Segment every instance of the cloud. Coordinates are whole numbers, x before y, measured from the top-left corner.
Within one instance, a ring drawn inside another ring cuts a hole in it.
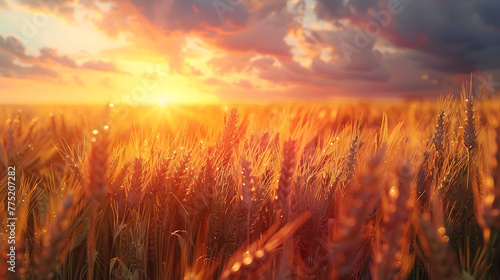
[[[5,77],[20,78],[26,78],[36,76],[41,77],[41,76],[57,78],[60,75],[55,71],[41,65],[39,59],[32,56],[27,55],[26,48],[23,43],[13,36],[3,37],[0,33],[0,74]],[[55,55],[53,58],[56,59]]]
[[[44,77],[50,77],[55,78],[60,77],[58,73],[50,69],[45,68],[39,65],[31,65],[27,66],[16,64],[14,57],[10,54],[4,53],[0,53],[0,73],[3,77],[14,78]]]
[[[194,67],[190,66],[190,74],[196,76],[201,76],[203,75],[203,71],[200,70]]]
[[[348,16],[351,13],[344,3],[346,2],[342,0],[318,0],[315,7],[315,11],[320,19],[325,19],[329,20],[341,18]]]
[[[225,55],[211,59],[208,63],[216,73],[221,75],[228,74],[236,72],[241,72],[247,68],[249,64],[250,59],[256,54],[252,53],[233,53],[229,52],[225,54]]]
[[[270,69],[276,61],[277,60],[273,57],[271,56],[267,56],[265,57],[261,57],[254,60],[250,62],[249,67],[249,69],[266,70]]]
[[[408,41],[412,43],[410,47],[430,56],[433,59],[427,59],[422,61],[423,66],[449,73],[468,73],[473,71],[494,69],[500,67],[500,59],[497,55],[500,51],[500,33],[495,22],[488,13],[484,13],[484,6],[489,6],[496,14],[500,13],[500,5],[495,5],[486,0],[472,1],[460,0],[452,2],[439,2],[427,0],[408,2],[401,13],[396,16],[396,23],[389,30],[390,39],[397,46],[402,46],[401,41]],[[421,36],[425,38],[424,44],[416,44],[414,39]],[[425,10],[425,14],[419,13]]]
[[[491,0],[487,1],[482,1],[478,3],[477,2],[476,10],[485,24],[496,28],[500,28],[500,19],[498,16],[498,11],[500,11],[500,2],[494,0]]]
[[[72,0],[20,0],[18,3],[33,10],[42,11],[45,16],[53,16],[57,15],[68,20],[72,20],[74,17],[75,8],[73,7],[77,4]]]
[[[349,19],[351,24],[365,30],[368,23],[378,23],[381,30],[379,37],[385,39],[397,48],[415,50],[420,53],[416,62],[422,67],[449,73],[469,73],[474,71],[495,69],[500,67],[500,59],[497,55],[500,51],[500,20],[496,16],[500,11],[500,5],[497,1],[487,0],[470,1],[466,0],[448,1],[424,0],[419,1],[399,0],[385,0],[376,5],[377,1],[339,1],[318,0],[315,12],[319,18],[333,22],[343,19]],[[390,3],[398,3],[398,12],[392,13],[389,7]],[[388,14],[388,22],[373,16],[382,13]]]
[[[216,41],[218,45],[226,49],[245,52],[257,52],[261,54],[268,54],[278,56],[290,56],[290,46],[287,45],[284,39],[288,32],[286,28],[287,27],[272,25],[266,22],[261,22],[251,26],[243,32],[238,34],[227,36],[222,36]]]
[[[3,37],[0,33],[0,55],[2,55],[1,75],[5,77],[9,77],[24,78],[34,76],[46,76],[56,78],[61,77],[55,70],[51,69],[56,67],[57,65],[69,68],[82,68],[95,71],[116,72],[121,72],[114,63],[97,60],[88,61],[80,65],[73,59],[66,55],[60,55],[56,49],[48,48],[43,48],[39,49],[39,55],[31,55],[27,53],[25,45],[14,36]],[[77,84],[83,84],[75,78],[73,78]]]
[[[156,31],[161,30],[161,35],[151,32],[136,34],[140,36],[154,36],[154,46],[158,51],[163,52],[168,56],[171,67],[178,70],[182,68],[179,64],[183,63],[183,54],[180,50],[184,47],[185,41],[180,45],[175,41],[176,36],[188,34],[201,37],[208,47],[231,52],[254,52],[264,54],[270,54],[278,56],[290,56],[290,48],[285,41],[288,31],[295,25],[294,16],[286,10],[287,0],[256,1],[252,0],[192,0],[188,1],[180,0],[168,0],[164,1],[148,0],[144,1],[130,0],[145,21],[136,20],[128,22],[140,22],[143,28],[136,31],[149,30],[149,23]],[[100,26],[109,30],[137,30],[120,24],[120,21],[134,16],[126,3],[116,1],[116,7],[109,12],[111,17],[105,16]],[[164,43],[163,45],[156,43],[159,41]],[[175,56],[170,54],[178,52]],[[173,47],[177,45],[177,51]]]
[[[15,37],[0,37],[1,75],[15,77],[45,76],[58,77],[56,69],[79,71],[77,75],[69,74],[75,85],[85,86],[85,73],[93,71],[124,73],[115,63],[117,52],[122,57],[137,59],[154,57],[169,65],[169,70],[180,76],[188,76],[190,81],[200,81],[214,90],[249,89],[249,94],[264,98],[271,93],[288,97],[315,98],[343,95],[371,96],[375,95],[394,96],[400,94],[405,96],[430,95],[453,89],[468,72],[500,70],[500,2],[493,0],[460,0],[452,1],[430,0],[298,0],[294,1],[282,0],[111,0],[103,2],[94,0],[48,0],[58,5],[51,6],[52,15],[69,20],[81,8],[85,17],[112,38],[126,38],[128,46],[118,50],[110,50],[98,57],[80,57],[62,54],[55,48],[43,47],[33,54]],[[23,0],[19,2],[30,10],[40,10],[39,0]],[[101,81],[102,85],[110,86],[110,78]],[[400,9],[396,12],[389,11],[393,4]],[[369,26],[376,34],[369,34]],[[196,65],[199,61],[207,65]]]
[[[210,85],[222,85],[223,83],[218,79],[214,77],[210,77],[212,78],[205,79],[204,82],[205,84]]]
[[[167,0],[163,1],[151,0],[131,0],[132,4],[135,5],[142,15],[152,23],[159,27],[174,31],[178,30],[187,32],[192,31],[197,31],[209,34],[217,30],[232,31],[237,30],[246,25],[249,19],[250,15],[245,6],[236,0],[212,0],[208,1],[204,0],[192,0],[188,1],[180,0]]]
[[[314,72],[309,69],[302,66],[294,60],[289,59],[287,60],[281,60],[279,65],[273,66],[269,66],[261,69],[258,74],[259,78],[263,79],[276,84],[279,85],[304,84],[308,84],[312,85],[313,76]]]
[[[81,87],[85,87],[85,83],[83,81],[80,77],[81,76],[75,75],[74,74],[73,79],[78,86]]]
[[[74,68],[78,67],[77,63],[67,55],[59,55],[56,49],[48,48],[42,48],[39,50],[40,54],[39,56],[28,55],[26,51],[26,47],[20,40],[13,36],[9,36],[5,38],[0,34],[0,49],[14,56],[23,61],[33,63],[43,63],[54,62],[61,65],[68,67]]]
[[[112,87],[111,80],[110,81],[109,77],[106,77],[104,78],[100,81],[101,85],[106,86],[104,87],[110,88]]]
[[[251,83],[250,81],[246,80],[243,79],[236,83],[236,85],[242,88],[247,89],[253,89],[254,87]]]
[[[205,48],[216,54],[207,63],[216,75],[235,75],[243,73],[252,77],[246,81],[235,77],[237,86],[256,85],[255,80],[263,80],[279,86],[289,86],[298,85],[302,87],[323,88],[333,87],[363,95],[373,92],[391,94],[397,92],[431,94],[439,90],[451,87],[455,78],[474,71],[500,68],[500,40],[499,33],[500,21],[496,15],[500,12],[500,4],[493,0],[458,0],[453,2],[433,0],[412,1],[408,0],[315,0],[314,13],[318,22],[313,26],[307,1],[299,0],[292,4],[285,0],[258,1],[254,0],[219,0],[227,5],[234,3],[228,9],[218,10],[213,5],[219,1],[189,0],[144,1],[130,0],[133,5],[144,19],[168,38],[173,38],[182,32],[202,39]],[[173,69],[183,69],[185,52],[181,51],[186,42],[178,41],[176,50],[158,45],[158,51],[164,51]],[[367,24],[381,24],[379,35],[369,35],[369,41],[361,47],[354,42],[359,39],[359,32],[366,33]],[[205,83],[212,85],[224,82],[204,72]],[[389,11],[389,22],[382,23],[383,19],[376,16]],[[355,47],[356,51],[346,55],[345,43]],[[192,75],[200,75],[199,71],[189,66],[185,68]],[[116,2],[119,10],[127,5]],[[402,11],[396,13],[391,9],[391,5]],[[326,29],[325,22],[331,26]],[[291,43],[290,37],[296,41]]]
[[[50,60],[67,67],[75,68],[78,66],[76,62],[67,56],[59,56],[57,52],[57,50],[49,48],[43,48],[41,49],[40,50],[40,54],[39,58],[42,60]]]
[[[89,61],[82,64],[82,68],[84,68],[92,70],[108,72],[117,72],[119,71],[115,64],[114,63],[98,60],[92,60],[94,61]]]
[[[102,14],[102,16],[94,20],[94,24],[103,31],[111,38],[117,38],[119,34],[127,32],[134,33],[134,24],[137,24],[137,16],[136,11],[131,11],[128,5],[124,5],[125,1],[121,2],[115,2],[116,4],[111,7],[108,11],[101,11],[93,4],[83,4],[91,9],[98,12]],[[135,33],[139,33],[138,29]]]
[[[354,80],[377,81],[387,81],[390,77],[389,73],[380,67],[369,69],[350,69],[348,70],[338,67],[338,64],[332,63],[327,63],[316,57],[312,63],[312,68],[318,76],[327,77],[333,80],[343,79],[344,80]]]
[[[278,14],[285,10],[287,6],[287,0],[270,0],[266,1],[250,0],[192,0],[188,1],[182,0],[167,0],[163,1],[151,0],[131,0],[131,2],[147,20],[162,28],[172,31],[178,30],[188,32],[194,31],[210,36],[216,35],[218,31],[233,32],[241,30],[253,21],[260,21],[269,18]]]
[[[19,3],[27,6],[34,7],[38,7],[42,5],[47,6],[63,5],[72,3],[74,1],[70,0],[43,0],[45,1],[37,0],[20,0]]]
[[[22,42],[18,39],[17,38],[12,36],[4,37],[0,33],[0,49],[1,49],[10,53],[16,56],[23,57],[21,58],[26,58],[28,57],[26,53],[26,48]]]
[[[258,20],[261,20],[276,16],[278,14],[283,14],[286,9],[288,0],[274,0],[260,1],[254,0],[247,6],[252,7],[251,11],[252,17]]]

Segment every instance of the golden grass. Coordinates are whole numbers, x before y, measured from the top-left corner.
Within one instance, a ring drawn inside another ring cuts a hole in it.
[[[124,114],[117,108],[57,108],[53,112],[46,107],[0,108],[0,114],[5,121],[0,133],[0,200],[7,206],[7,166],[16,166],[16,251],[16,273],[7,272],[8,231],[6,218],[0,221],[0,273],[10,279],[494,279],[500,278],[500,257],[497,253],[500,222],[500,192],[499,145],[500,99],[473,99],[464,92],[461,99],[443,98],[437,102],[417,101],[390,103],[367,103],[213,106],[207,107],[173,106],[162,109],[138,107]],[[7,217],[6,207],[0,207],[0,217]]]

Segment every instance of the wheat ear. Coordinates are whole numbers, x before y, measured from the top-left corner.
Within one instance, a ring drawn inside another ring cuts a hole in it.
[[[283,222],[286,222],[289,208],[290,193],[292,192],[294,180],[293,177],[295,171],[296,165],[296,140],[289,140],[284,143],[284,149],[283,154],[284,158],[282,163],[281,170],[278,187],[276,205],[279,210],[281,210],[281,217]]]

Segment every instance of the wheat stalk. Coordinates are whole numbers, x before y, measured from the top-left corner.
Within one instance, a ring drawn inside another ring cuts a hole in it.
[[[476,127],[475,112],[474,103],[472,97],[468,97],[470,98],[465,99],[465,109],[464,128],[464,132],[463,136],[464,140],[464,144],[470,153],[472,151],[477,147],[477,132]]]
[[[142,195],[142,190],[144,181],[143,174],[143,158],[135,158],[133,165],[129,188],[127,194],[127,203],[128,207],[132,209],[136,209],[141,201]]]
[[[284,158],[282,163],[281,170],[278,187],[277,194],[276,207],[280,210],[281,220],[286,223],[289,207],[290,197],[293,187],[294,181],[293,177],[296,167],[296,140],[289,140],[284,143],[283,156]]]
[[[107,189],[107,184],[108,180],[107,175],[109,148],[108,131],[104,130],[99,139],[93,138],[92,147],[92,151],[90,155],[89,161],[90,167],[90,173],[89,175],[90,179],[85,188],[86,194],[89,201],[95,205],[101,202],[104,198],[106,194]],[[79,171],[76,171],[76,174],[79,174]]]

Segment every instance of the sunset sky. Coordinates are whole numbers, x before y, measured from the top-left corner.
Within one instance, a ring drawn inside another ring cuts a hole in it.
[[[473,72],[477,83],[487,83],[487,88],[498,92],[500,79],[500,0],[336,0],[122,0],[0,0],[0,94],[2,103],[88,103],[111,102],[168,104],[189,103],[294,101],[299,100],[318,101],[349,97],[429,97],[456,92]]]

